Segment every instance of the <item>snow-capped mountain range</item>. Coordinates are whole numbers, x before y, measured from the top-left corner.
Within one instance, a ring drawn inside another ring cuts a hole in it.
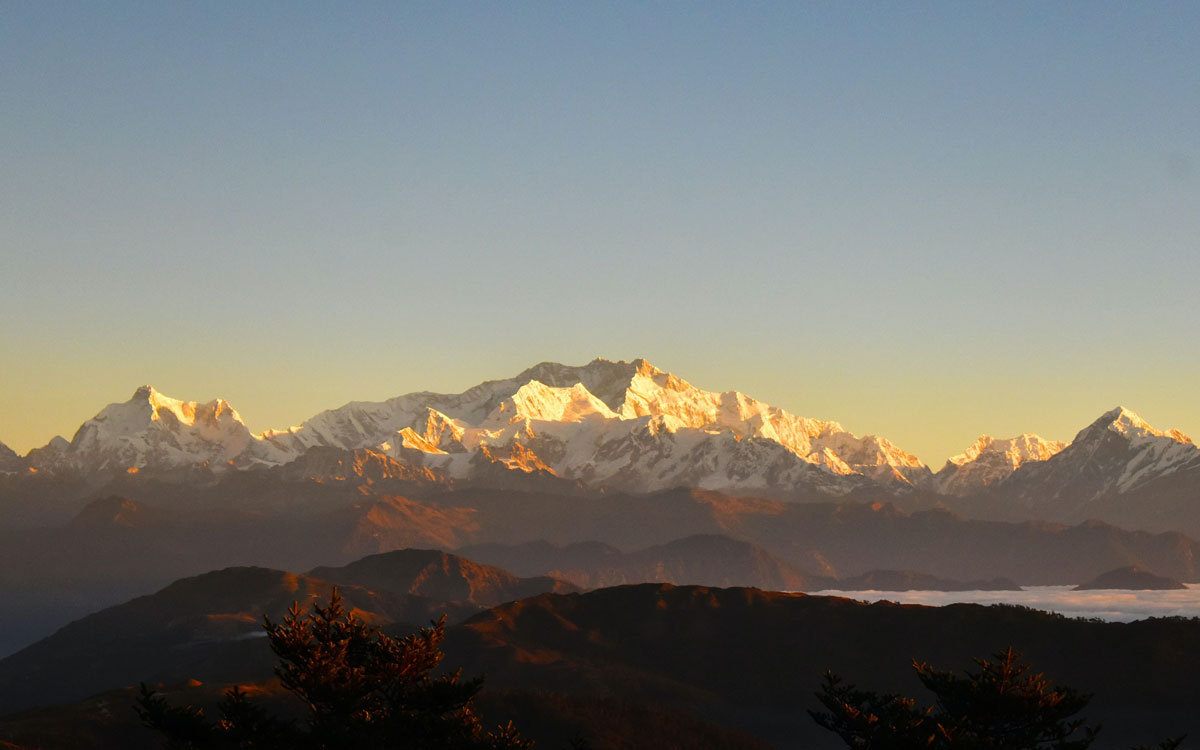
[[[81,426],[69,443],[60,437],[29,454],[28,459],[33,467],[41,469],[73,469],[87,473],[138,470],[166,470],[202,464],[226,463],[246,451],[256,440],[235,410],[222,398],[202,404],[177,400],[163,395],[148,385],[137,389],[129,401],[109,405]]]
[[[221,399],[202,404],[172,399],[144,385],[128,402],[110,405],[82,425],[70,442],[59,437],[23,458],[0,450],[0,470],[66,471],[103,474],[202,467],[221,470],[244,470],[288,464],[312,449],[369,450],[433,475],[460,481],[499,468],[551,474],[591,487],[646,491],[682,486],[742,492],[837,496],[872,487],[904,492],[915,489],[963,497],[1005,486],[1026,487],[1031,498],[1046,483],[1075,487],[1083,476],[1095,492],[1126,492],[1162,475],[1200,468],[1200,450],[1181,432],[1155,430],[1127,409],[1110,410],[1067,445],[1028,434],[1005,440],[984,436],[935,474],[918,459],[880,436],[855,437],[836,422],[800,417],[736,391],[707,392],[640,359],[629,362],[598,359],[582,367],[543,362],[510,379],[485,382],[460,394],[414,393],[381,402],[354,402],[318,414],[297,427],[253,435],[233,408]]]
[[[1117,407],[1103,415],[1076,435],[1074,439],[1050,460],[1028,464],[1005,481],[1002,488],[1009,502],[1031,509],[1053,505],[1061,516],[1078,515],[1096,500],[1107,497],[1136,495],[1162,487],[1162,496],[1178,494],[1181,488],[1184,496],[1200,502],[1200,451],[1188,436],[1177,430],[1157,430],[1128,409]]]

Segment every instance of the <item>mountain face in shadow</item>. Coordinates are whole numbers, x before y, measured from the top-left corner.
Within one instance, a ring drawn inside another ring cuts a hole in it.
[[[436,550],[399,550],[368,557],[342,567],[322,567],[305,574],[258,567],[233,567],[179,580],[156,592],[81,618],[0,662],[0,711],[35,705],[40,701],[83,698],[89,691],[152,680],[194,677],[206,681],[214,675],[227,679],[261,679],[272,657],[264,649],[263,615],[279,621],[294,601],[305,609],[313,600],[326,600],[336,585],[344,598],[346,607],[373,624],[415,628],[446,614],[452,624],[490,606],[547,592],[572,592],[576,587],[550,577],[521,578],[506,571]],[[81,664],[88,665],[83,675],[74,674]],[[121,510],[125,503],[109,504]]]
[[[583,542],[567,545],[555,545],[544,541],[515,545],[480,545],[460,549],[464,555],[495,562],[515,570],[543,572],[570,581],[583,588],[598,588],[631,583],[656,582],[719,586],[748,586],[772,590],[805,590],[824,587],[830,579],[804,574],[751,543],[716,534],[695,535],[627,554],[601,542]]]
[[[576,586],[548,576],[521,578],[503,569],[473,562],[463,557],[436,550],[404,549],[370,556],[341,567],[318,567],[308,573],[312,576],[337,583],[356,586],[376,591],[387,591],[418,595],[442,601],[463,603],[487,607],[548,592],[567,593],[579,590]]]
[[[968,669],[972,658],[1012,645],[1056,682],[1096,693],[1085,715],[1105,722],[1105,741],[1120,747],[1196,730],[1194,706],[1200,698],[1200,621],[1171,618],[1122,624],[1069,619],[1020,607],[959,605],[937,608],[732,588],[643,584],[571,594],[543,594],[489,609],[448,630],[446,668],[487,675],[485,694],[492,693],[519,727],[523,715],[538,726],[554,723],[543,707],[560,703],[576,714],[609,699],[711,723],[786,747],[840,747],[835,737],[820,730],[807,716],[821,674],[828,669],[873,690],[918,694],[918,684],[909,664],[915,658],[949,669]],[[273,659],[264,638],[250,636],[256,617],[300,598],[322,595],[328,582],[278,571],[233,569],[179,582],[163,591],[83,619],[33,647],[0,662],[1,710],[71,699],[142,680],[175,684],[194,678],[212,685],[269,681]],[[345,588],[348,604],[397,635],[415,629],[400,620],[428,615],[440,605],[425,599]]]
[[[469,672],[487,671],[490,688],[522,687],[576,693],[615,694],[690,710],[723,725],[743,728],[784,747],[841,747],[836,737],[816,727],[804,710],[817,707],[811,694],[824,670],[831,669],[849,681],[882,692],[921,693],[910,663],[913,658],[956,671],[973,666],[970,659],[1011,645],[1056,682],[1096,693],[1085,715],[1105,722],[1104,746],[1123,747],[1200,728],[1192,708],[1200,694],[1194,675],[1200,664],[1200,621],[1174,618],[1121,624],[1068,619],[1019,607],[959,605],[937,608],[759,591],[646,584],[565,596],[545,595],[489,610],[454,629],[445,650]]]
[[[294,570],[343,565],[364,556],[400,548],[465,549],[487,561],[530,575],[553,574],[585,587],[654,580],[785,589],[823,589],[822,578],[850,578],[875,570],[908,570],[950,581],[1008,579],[1021,585],[1076,584],[1104,571],[1134,563],[1180,581],[1200,581],[1200,545],[1183,534],[1132,532],[1094,521],[1076,525],[968,520],[946,510],[908,512],[888,503],[799,503],[680,489],[646,495],[576,492],[570,494],[432,486],[415,496],[375,494],[377,485],[310,481],[282,485],[251,472],[239,472],[216,484],[176,486],[140,479],[126,480],[127,494],[97,498],[69,521],[53,527],[0,532],[0,619],[16,623],[0,635],[0,654],[12,650],[88,611],[156,590],[174,579],[232,565]],[[523,545],[533,539],[547,540],[548,548],[521,552],[554,560],[542,567],[503,557],[487,557],[504,545]],[[688,537],[726,536],[739,542],[695,542],[689,551],[676,542]],[[627,556],[648,548],[661,548],[640,558]]]
[[[466,553],[519,569],[526,551],[531,559],[544,558],[553,566],[525,569],[526,573],[600,568],[613,562],[612,550],[573,548],[576,542],[599,542],[619,550],[638,550],[671,543],[682,536],[722,535],[749,542],[805,575],[845,578],[877,570],[912,570],[949,580],[988,580],[1002,576],[1022,585],[1078,583],[1101,571],[1133,562],[1183,580],[1200,580],[1200,545],[1182,534],[1133,532],[1095,521],[1072,526],[1037,521],[1020,523],[972,520],[943,509],[909,512],[887,503],[796,503],[760,498],[734,498],[714,492],[681,489],[656,494],[561,498],[474,490],[427,498],[428,504],[461,503],[470,506],[487,544],[460,547]],[[492,558],[502,544],[522,544],[535,534],[551,546],[538,550],[531,547],[517,555]],[[567,552],[553,551],[553,545],[569,548]],[[563,555],[561,566],[552,557]]]
[[[1075,591],[1108,589],[1121,590],[1180,590],[1188,588],[1182,583],[1169,577],[1159,576],[1148,570],[1135,566],[1127,566],[1108,571],[1094,578],[1075,587]]]
[[[1034,518],[1067,523],[1096,519],[1133,528],[1200,535],[1200,451],[1190,438],[1177,430],[1158,430],[1127,409],[1118,407],[1107,412],[1077,434],[1070,444],[1048,459],[1020,465],[1007,478],[947,504],[971,516],[1007,520]]]
[[[272,659],[262,626],[264,614],[278,622],[296,600],[304,607],[314,600],[327,600],[335,583],[310,576],[263,568],[229,568],[175,582],[154,594],[143,596],[74,621],[48,637],[0,661],[0,710],[5,712],[49,702],[80,699],[101,689],[164,679],[180,673],[206,681],[215,676],[226,680],[258,680],[270,675]],[[454,621],[479,611],[478,606],[440,601],[410,594],[340,586],[346,607],[372,623],[425,623],[445,613]]]
[[[980,590],[1019,590],[1020,586],[1010,579],[1000,578],[962,581],[942,578],[917,571],[878,570],[844,578],[806,574],[789,565],[758,546],[722,535],[697,535],[626,554],[601,542],[584,542],[567,545],[557,545],[544,541],[515,545],[486,544],[462,548],[458,551],[469,557],[488,561],[530,575],[542,573],[569,580],[584,588],[600,588],[618,585],[654,582],[722,587],[744,586],[776,591],[869,590],[905,591],[910,590],[961,591]]]

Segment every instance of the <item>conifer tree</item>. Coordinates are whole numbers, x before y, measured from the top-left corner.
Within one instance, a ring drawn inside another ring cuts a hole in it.
[[[241,688],[230,689],[219,707],[220,719],[211,724],[195,706],[174,707],[143,684],[136,710],[145,725],[166,735],[168,748],[376,748],[492,750],[529,748],[530,744],[510,725],[486,732],[470,704],[483,686],[480,679],[461,680],[458,672],[434,676],[433,671],[445,657],[439,648],[444,637],[445,619],[402,639],[392,639],[344,608],[335,588],[327,607],[315,603],[306,615],[294,603],[281,624],[263,620],[272,650],[281,659],[275,671],[283,687],[303,702],[307,713],[303,726],[276,719],[248,700]]]
[[[1053,685],[1043,674],[1031,672],[1031,666],[1021,663],[1020,654],[1010,647],[987,658],[974,659],[979,671],[967,671],[961,676],[914,661],[912,665],[923,685],[937,697],[934,705],[918,708],[914,699],[891,694],[882,695],[844,684],[838,676],[827,671],[821,690],[815,694],[825,710],[808,712],[820,726],[836,733],[850,748],[908,750],[913,748],[979,750],[1084,750],[1093,744],[1100,726],[1087,726],[1085,719],[1076,717],[1089,703],[1092,696],[1068,687]],[[1182,738],[1161,742],[1160,750],[1172,750],[1182,743]]]

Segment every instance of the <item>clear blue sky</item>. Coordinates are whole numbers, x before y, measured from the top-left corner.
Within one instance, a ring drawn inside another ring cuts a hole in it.
[[[255,430],[286,426],[352,399],[381,399],[418,389],[458,390],[539,362],[644,357],[706,388],[741,390],[800,414],[839,420],[854,432],[883,434],[936,467],[983,432],[1006,436],[1029,430],[1062,440],[1119,402],[1160,426],[1200,433],[1200,300],[1200,4],[1192,3],[233,3],[6,3],[0,5],[0,440],[25,453],[148,382],[179,399],[228,398]]]

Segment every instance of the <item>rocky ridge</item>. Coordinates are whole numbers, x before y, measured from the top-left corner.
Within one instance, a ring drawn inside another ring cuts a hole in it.
[[[1036,517],[1066,519],[1108,516],[1099,512],[1105,504],[1117,499],[1149,493],[1155,503],[1180,494],[1193,498],[1200,495],[1200,451],[1188,436],[1177,430],[1157,430],[1124,406],[1107,412],[1077,434],[1070,444],[1046,460],[1023,464],[984,498],[1003,499],[1005,505]],[[1165,487],[1161,493],[1152,492],[1159,484]]]
[[[1048,441],[1035,434],[1026,433],[1011,439],[997,439],[987,435],[982,436],[962,454],[951,457],[936,475],[936,488],[943,494],[962,496],[972,494],[987,486],[996,484],[1006,479],[1022,465],[1047,460],[1063,450],[1067,444],[1061,441]]]
[[[652,492],[679,486],[796,499],[839,497],[869,490],[971,499],[1039,515],[1042,507],[1055,510],[1048,518],[1075,518],[1099,498],[1124,497],[1171,480],[1171,498],[1200,486],[1200,450],[1179,430],[1159,431],[1122,406],[1112,409],[1066,444],[1027,433],[1007,440],[984,436],[935,474],[915,457],[880,436],[855,436],[833,421],[800,417],[736,391],[707,392],[641,359],[617,362],[600,359],[579,367],[544,362],[509,379],[488,381],[458,394],[418,392],[379,402],[353,402],[321,413],[292,429],[252,434],[236,411],[221,398],[205,403],[172,399],[144,385],[129,401],[110,405],[82,425],[70,442],[58,437],[23,458],[0,449],[0,470],[10,474],[37,471],[109,476],[147,471],[158,475],[277,468],[298,476],[440,483],[461,482],[509,487],[518,476],[594,489]],[[958,506],[973,513],[971,502]]]
[[[894,489],[928,485],[933,475],[923,463],[880,436],[855,437],[835,422],[799,417],[735,391],[707,392],[642,360],[615,362],[599,359],[579,368],[544,362],[510,379],[486,382],[459,394],[414,393],[381,402],[355,402],[321,413],[296,428],[253,435],[228,403],[219,399],[203,404],[173,400],[148,387],[139,388],[128,402],[110,405],[82,426],[70,442],[60,439],[30,453],[29,462],[39,469],[100,473],[177,470],[198,467],[221,470],[277,466],[303,458],[311,449],[370,450],[390,457],[420,473],[463,480],[492,467],[544,472],[597,487],[650,491],[681,485],[730,490],[789,488],[838,496],[878,482]]]

